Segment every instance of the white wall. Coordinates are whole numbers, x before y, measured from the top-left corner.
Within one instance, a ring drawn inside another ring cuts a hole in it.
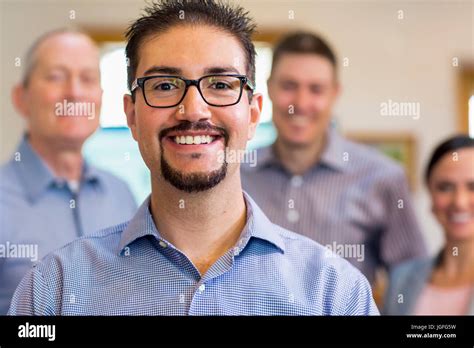
[[[409,2],[389,1],[303,1],[245,0],[239,2],[250,11],[262,30],[274,28],[280,31],[286,28],[304,28],[317,31],[327,37],[337,51],[340,61],[346,56],[349,60],[349,67],[340,67],[343,92],[335,113],[338,121],[344,131],[411,132],[416,136],[418,148],[417,169],[419,178],[431,150],[439,141],[457,131],[456,76],[458,69],[451,64],[454,56],[462,61],[474,61],[473,34],[473,1],[413,1]],[[0,132],[0,161],[5,160],[13,150],[21,134],[22,122],[11,106],[10,97],[11,86],[20,78],[20,68],[15,67],[15,58],[22,56],[35,37],[45,31],[70,24],[82,27],[124,28],[137,16],[145,1],[103,0],[67,1],[0,0]],[[436,249],[442,241],[441,231],[431,216],[428,198],[420,181],[415,196],[417,211],[431,250]],[[421,117],[417,120],[407,117],[385,117],[380,115],[380,103],[390,99],[396,101],[410,101],[419,102],[421,106]],[[75,19],[70,19],[71,11],[75,11]],[[290,11],[294,11],[294,19],[289,19]],[[399,11],[403,11],[403,19],[399,19]]]

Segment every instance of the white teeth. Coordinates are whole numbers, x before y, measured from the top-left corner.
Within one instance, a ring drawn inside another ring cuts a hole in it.
[[[291,122],[296,125],[299,126],[304,126],[310,123],[311,119],[312,118],[308,116],[296,115],[290,115]]]
[[[185,144],[187,145],[191,145],[195,144],[195,145],[211,143],[214,139],[215,138],[209,135],[203,135],[193,136],[187,135],[189,136],[175,136],[174,139],[175,143],[183,145]]]
[[[453,214],[450,216],[450,220],[453,222],[458,223],[464,223],[468,222],[471,218],[471,215],[468,213],[456,213],[458,214]]]

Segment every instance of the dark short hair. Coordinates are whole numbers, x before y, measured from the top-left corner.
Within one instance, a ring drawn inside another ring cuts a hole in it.
[[[141,45],[147,38],[165,31],[175,26],[192,25],[206,25],[218,28],[236,37],[242,46],[246,56],[246,74],[255,86],[255,48],[251,39],[256,27],[248,12],[241,7],[231,5],[220,0],[160,0],[153,2],[144,9],[144,14],[131,25],[126,32],[127,44],[126,48],[128,83],[129,90],[135,78],[139,59],[138,53]]]
[[[456,135],[444,141],[436,147],[431,156],[425,171],[425,182],[428,183],[434,168],[439,161],[443,157],[447,154],[463,148],[474,148],[474,139],[466,135]]]
[[[335,54],[329,45],[324,39],[317,35],[309,32],[298,31],[287,35],[284,37],[275,45],[274,50],[272,64],[272,72],[282,55],[290,53],[310,54],[314,54],[322,56],[330,61],[336,74],[337,63],[337,59]]]

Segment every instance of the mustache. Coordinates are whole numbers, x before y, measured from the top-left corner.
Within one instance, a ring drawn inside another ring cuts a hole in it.
[[[204,121],[193,122],[189,121],[181,121],[178,125],[168,128],[164,129],[159,132],[159,139],[160,141],[170,133],[177,131],[199,131],[197,130],[206,131],[211,131],[219,133],[225,140],[225,144],[227,145],[229,137],[227,130],[225,128],[213,125],[208,122]]]

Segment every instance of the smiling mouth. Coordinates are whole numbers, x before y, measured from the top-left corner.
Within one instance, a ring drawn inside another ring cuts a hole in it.
[[[317,116],[310,115],[296,114],[288,114],[287,117],[288,121],[289,119],[291,123],[295,125],[305,125],[314,121],[317,119]]]
[[[208,145],[216,142],[224,138],[222,135],[215,133],[209,134],[195,132],[191,133],[187,132],[181,132],[169,135],[166,137],[174,143],[178,145]]]
[[[450,222],[458,224],[462,224],[470,222],[473,218],[473,216],[469,213],[453,213],[448,216]]]
[[[185,145],[191,145],[210,144],[220,136],[202,135],[178,135],[176,136],[172,136],[171,138],[176,144]]]

